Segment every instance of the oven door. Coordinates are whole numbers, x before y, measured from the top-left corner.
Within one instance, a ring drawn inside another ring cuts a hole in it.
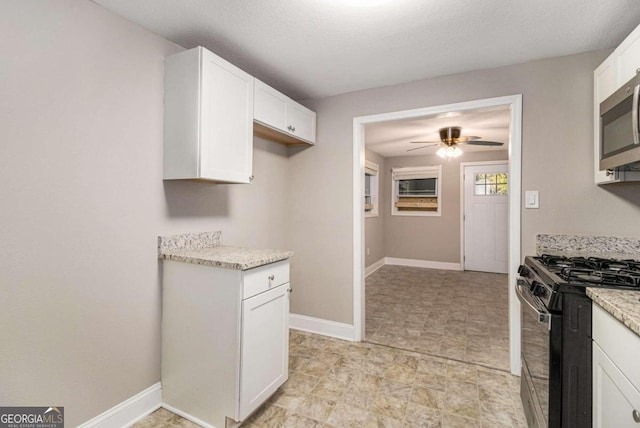
[[[518,279],[516,287],[517,296],[521,303],[521,348],[522,368],[521,391],[523,404],[529,427],[547,427],[549,422],[549,383],[551,328],[552,317],[543,304],[536,296],[532,295],[528,282],[523,279]]]

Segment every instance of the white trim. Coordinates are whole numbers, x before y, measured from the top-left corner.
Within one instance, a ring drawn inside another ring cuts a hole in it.
[[[511,119],[509,145],[509,167],[511,196],[509,202],[509,303],[510,351],[511,373],[518,375],[520,371],[520,307],[515,294],[516,271],[520,263],[521,227],[521,185],[522,163],[521,157],[522,135],[522,94],[512,95],[437,106],[357,117],[353,119],[353,250],[353,264],[354,340],[359,341],[364,337],[365,292],[364,269],[364,231],[363,200],[360,196],[363,191],[364,149],[364,128],[365,124],[412,118],[456,111],[465,111],[483,108],[508,105],[510,109]]]
[[[181,410],[169,405],[163,402],[161,407],[186,419],[204,428],[216,428],[216,427],[205,422]]]
[[[521,335],[520,305],[515,292],[515,285],[517,274],[517,270],[521,260],[521,212],[522,144],[522,95],[517,95],[512,97],[510,112],[509,169],[510,190],[509,209],[509,261],[508,268],[510,336],[510,349],[511,373],[519,376],[521,369],[520,349]]]
[[[80,425],[79,428],[114,428],[129,427],[161,407],[162,403],[162,394],[161,383],[158,382],[143,391],[111,408],[90,420]]]
[[[354,307],[353,316],[353,341],[360,341],[364,339],[365,317],[365,292],[364,269],[365,258],[364,253],[365,244],[364,239],[364,201],[362,195],[364,191],[364,173],[363,175],[365,161],[364,138],[364,122],[354,117],[354,135],[353,154],[354,164],[352,173],[354,190],[353,207],[353,279],[354,283],[353,290],[353,303]]]
[[[290,329],[298,330],[317,334],[332,337],[349,341],[354,341],[354,326],[349,324],[343,323],[317,318],[296,314],[290,314],[289,321],[289,325]]]
[[[385,264],[389,265],[393,265],[424,268],[435,269],[450,270],[459,271],[463,270],[460,263],[443,262],[425,260],[413,259],[395,258],[389,257],[385,257]]]
[[[366,267],[365,272],[365,278],[367,277],[385,265],[385,261],[386,259],[384,257],[379,260]]]
[[[464,220],[465,204],[464,169],[468,166],[498,165],[503,164],[508,166],[509,160],[495,160],[493,161],[484,161],[462,162],[460,164],[460,236],[460,264],[463,271],[465,267],[465,263]],[[511,197],[511,192],[509,192],[509,197]],[[509,182],[509,188],[510,186],[510,180]]]

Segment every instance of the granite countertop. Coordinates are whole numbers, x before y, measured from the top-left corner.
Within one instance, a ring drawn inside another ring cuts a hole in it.
[[[289,251],[268,249],[257,249],[220,245],[220,232],[203,232],[205,233],[164,236],[158,237],[158,257],[163,260],[169,260],[237,270],[245,270],[287,259],[293,256],[293,252]]]
[[[538,234],[536,237],[536,249],[537,255],[545,254],[572,257],[580,256],[622,259],[633,259],[640,260],[640,239],[623,237],[591,236]]]
[[[638,335],[640,336],[640,291],[620,290],[591,287],[587,289],[587,294],[592,300]]]

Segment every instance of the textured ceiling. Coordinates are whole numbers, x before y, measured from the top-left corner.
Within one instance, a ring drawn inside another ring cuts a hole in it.
[[[632,0],[306,0],[93,0],[98,4],[186,48],[202,45],[295,99],[321,97],[437,76],[524,62],[530,60],[614,47],[640,22],[640,1]],[[373,6],[359,7],[354,4],[367,2]]]
[[[418,150],[406,151],[423,146],[410,141],[439,141],[438,130],[443,127],[458,126],[462,128],[461,136],[480,136],[481,140],[503,142],[504,146],[476,146],[463,144],[458,147],[464,152],[469,152],[493,150],[507,150],[509,138],[510,111],[507,105],[499,108],[485,109],[463,112],[450,112],[444,115],[389,121],[365,125],[365,147],[385,157],[434,155],[440,146],[427,147]]]

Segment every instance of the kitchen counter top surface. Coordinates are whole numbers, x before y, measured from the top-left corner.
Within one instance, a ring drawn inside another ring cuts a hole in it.
[[[284,250],[264,249],[258,249],[220,245],[220,232],[207,232],[199,234],[190,234],[159,237],[158,242],[158,257],[163,260],[170,260],[187,263],[237,270],[245,270],[287,259],[293,256],[293,252]]]
[[[640,336],[640,291],[618,290],[591,287],[587,289],[587,294],[592,300],[638,335]]]

